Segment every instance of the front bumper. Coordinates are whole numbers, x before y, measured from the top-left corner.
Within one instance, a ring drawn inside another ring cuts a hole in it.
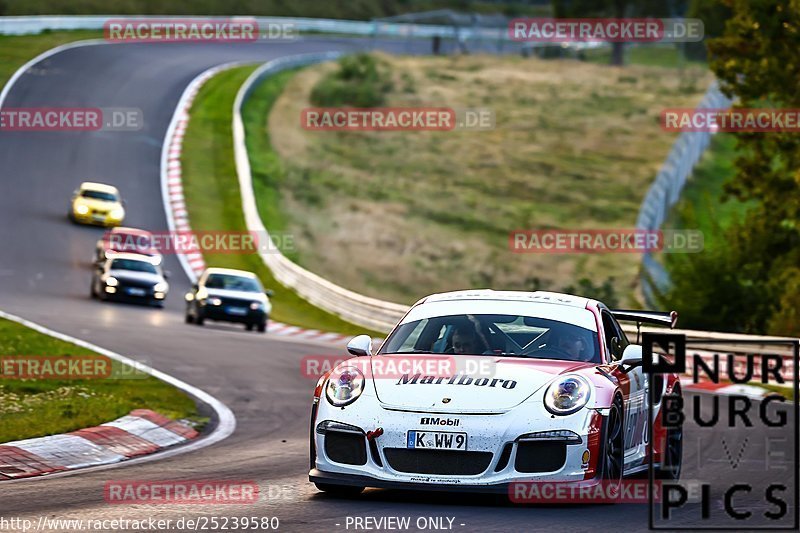
[[[464,492],[471,492],[501,494],[507,495],[513,486],[509,483],[476,485],[467,485],[463,484],[453,485],[434,483],[424,483],[420,482],[414,483],[382,480],[367,476],[359,475],[346,475],[320,471],[313,468],[309,473],[309,480],[314,483],[366,487],[388,489],[414,490],[421,491]]]
[[[245,314],[231,314],[228,310],[229,305],[225,304],[217,306],[207,304],[199,309],[202,317],[210,320],[249,324],[260,324],[266,322],[267,313],[263,310],[254,310],[247,307]]]
[[[99,213],[90,211],[84,214],[79,214],[73,208],[71,218],[76,222],[81,224],[102,226],[105,227],[115,227],[121,225],[123,221],[123,218],[111,217],[109,213]]]
[[[153,302],[151,303],[163,302],[166,298],[168,291],[155,292],[153,286],[145,287],[128,285],[121,283],[116,286],[110,287],[107,286],[103,288],[106,298],[118,301],[147,302]]]
[[[343,409],[333,409],[323,397],[311,428],[312,452],[309,479],[314,482],[385,488],[405,488],[415,490],[458,490],[507,493],[510,485],[519,482],[572,482],[584,484],[595,482],[602,418],[596,410],[586,409],[565,417],[553,417],[539,404],[528,402],[503,414],[476,415],[429,413],[397,411],[378,407],[362,398]],[[442,453],[438,450],[408,449],[408,432],[414,430],[467,433],[467,450]],[[548,438],[532,433],[562,430],[573,432],[580,441]],[[425,425],[421,420],[433,418],[452,420],[454,425]],[[349,436],[334,434],[333,440],[327,441],[329,435],[345,426],[350,426]],[[363,447],[363,453],[341,453],[342,446]],[[383,431],[379,437],[369,440],[366,434],[379,428]],[[337,448],[330,447],[338,441]]]

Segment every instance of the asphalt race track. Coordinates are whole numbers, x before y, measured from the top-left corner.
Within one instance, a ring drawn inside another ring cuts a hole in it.
[[[171,272],[171,294],[164,310],[100,303],[89,299],[91,254],[102,229],[71,225],[66,218],[69,195],[80,181],[94,179],[119,186],[127,203],[127,225],[156,230],[167,229],[160,190],[159,165],[163,138],[179,96],[192,78],[211,66],[232,61],[263,61],[284,55],[331,50],[352,50],[367,43],[340,39],[313,39],[282,43],[232,44],[120,44],[80,47],[57,54],[35,66],[17,81],[4,104],[8,107],[133,107],[142,109],[146,125],[141,132],[0,132],[0,309],[140,360],[210,393],[230,407],[237,417],[237,431],[227,440],[195,452],[156,461],[58,477],[3,483],[0,487],[0,515],[37,519],[42,515],[55,518],[130,519],[229,516],[279,517],[281,531],[345,530],[348,517],[408,516],[453,518],[453,529],[465,531],[511,531],[555,529],[566,531],[644,530],[648,524],[647,505],[579,505],[515,506],[495,497],[372,490],[351,501],[324,496],[308,480],[308,420],[314,383],[300,374],[300,358],[312,354],[342,354],[343,348],[247,333],[241,327],[210,324],[203,328],[183,324],[183,294],[190,285],[174,256],[167,256],[165,268]],[[103,485],[110,480],[174,480],[178,479],[223,479],[256,481],[268,499],[246,506],[163,505],[159,506],[110,505],[103,500]],[[702,479],[723,485],[745,480],[754,485],[781,479],[792,485],[791,451],[779,465],[789,470],[767,470],[763,464],[736,470],[726,458],[721,441],[727,439],[726,448],[740,449],[740,429],[699,429],[691,422],[686,426],[685,477],[690,479],[702,469]],[[750,445],[743,455],[744,460],[763,461],[764,450]],[[756,514],[771,508],[760,495],[752,508]],[[696,512],[681,524],[703,526]],[[384,42],[386,49],[405,47]]]

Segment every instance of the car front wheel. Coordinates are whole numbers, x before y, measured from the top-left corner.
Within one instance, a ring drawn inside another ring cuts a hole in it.
[[[682,425],[676,427],[668,428],[665,441],[661,464],[655,474],[658,479],[675,481],[679,479],[682,467],[682,458],[683,438]]]
[[[602,462],[602,477],[605,481],[616,484],[621,483],[623,474],[624,454],[624,433],[621,402],[617,399],[611,406],[607,420],[603,453],[601,458]]]

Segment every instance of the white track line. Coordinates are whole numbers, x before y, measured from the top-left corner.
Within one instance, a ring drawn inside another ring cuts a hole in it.
[[[81,47],[99,45],[106,45],[113,44],[100,39],[86,40],[78,41],[61,45],[44,52],[27,62],[14,72],[5,85],[0,93],[0,107],[1,109],[8,94],[13,86],[23,74],[36,64],[58,53],[71,49]]]

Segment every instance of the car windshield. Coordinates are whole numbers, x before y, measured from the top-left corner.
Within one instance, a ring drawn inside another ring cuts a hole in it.
[[[381,354],[404,353],[422,353],[472,355],[495,355],[591,362],[601,362],[598,337],[597,333],[579,326],[546,318],[514,315],[491,315],[471,314],[426,318],[402,324],[389,336],[380,352]]]
[[[155,266],[148,262],[130,259],[115,259],[111,261],[110,270],[124,270],[157,274],[157,270]]]
[[[85,198],[94,199],[104,201],[114,202],[117,201],[117,197],[112,193],[93,190],[83,190],[80,195]]]
[[[219,289],[248,292],[263,292],[258,281],[253,278],[232,275],[220,274],[210,274],[205,283],[205,287],[209,289]]]

